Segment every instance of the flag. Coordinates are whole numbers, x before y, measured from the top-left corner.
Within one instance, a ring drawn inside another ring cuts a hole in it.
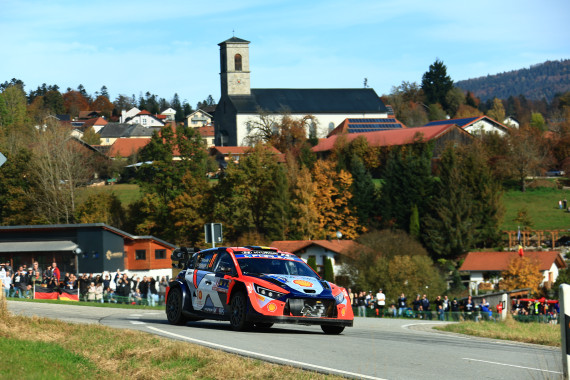
[[[79,289],[71,289],[61,288],[60,300],[69,301],[79,301]]]
[[[34,289],[34,298],[37,299],[50,299],[57,300],[58,298],[58,292],[54,289],[40,286],[36,285]]]
[[[523,257],[524,254],[523,249],[523,248],[520,244],[518,247],[518,253],[520,257]]]

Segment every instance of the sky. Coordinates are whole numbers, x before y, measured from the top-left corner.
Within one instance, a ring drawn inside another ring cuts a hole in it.
[[[49,0],[0,0],[0,83],[15,78],[23,80],[27,93],[44,83],[49,85],[57,84],[63,93],[68,87],[76,89],[81,83],[91,95],[106,85],[112,101],[120,94],[138,97],[148,91],[168,100],[176,93],[194,107],[211,94],[216,101],[220,98],[219,59],[219,43],[234,36],[250,41],[251,88],[362,88],[365,80],[380,95],[389,93],[404,81],[421,83],[422,76],[436,59],[442,60],[454,82],[528,67],[545,61],[570,58],[570,0],[546,0],[542,2],[521,0],[470,1],[380,0],[340,1],[254,0],[197,2],[193,0],[136,1],[124,0]]]

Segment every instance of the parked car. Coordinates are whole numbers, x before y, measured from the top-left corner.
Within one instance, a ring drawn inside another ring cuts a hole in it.
[[[339,334],[348,326],[352,326],[354,317],[346,289],[324,280],[301,259],[293,254],[268,247],[247,246],[243,247],[227,247],[206,249],[197,252],[187,249],[176,249],[172,256],[173,261],[180,263],[182,270],[174,280],[169,283],[166,295],[166,315],[169,323],[180,325],[190,320],[211,319],[229,321],[232,329],[240,331],[253,327],[262,328],[269,328],[275,323],[288,323],[306,325],[320,325],[325,334]]]

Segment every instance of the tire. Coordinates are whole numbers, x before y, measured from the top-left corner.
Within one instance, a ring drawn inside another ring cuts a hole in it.
[[[252,323],[246,321],[248,308],[248,303],[246,294],[242,291],[238,291],[231,297],[230,304],[231,309],[230,320],[230,324],[233,330],[238,331],[244,331],[252,327]]]
[[[343,332],[343,331],[345,327],[343,326],[337,326],[325,325],[321,325],[321,328],[325,334],[332,335],[337,335]]]
[[[263,322],[256,322],[255,325],[256,328],[261,329],[270,329],[274,324],[275,323]]]
[[[181,289],[179,287],[175,287],[169,291],[167,300],[166,305],[166,310],[167,318],[170,324],[177,325],[184,325],[188,321],[186,317],[184,317],[182,313],[183,309],[183,297]]]

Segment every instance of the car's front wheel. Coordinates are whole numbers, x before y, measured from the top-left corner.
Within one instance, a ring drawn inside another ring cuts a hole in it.
[[[166,305],[166,312],[169,323],[176,325],[182,325],[186,324],[187,320],[182,313],[183,309],[183,297],[181,289],[176,287],[169,290]]]
[[[345,327],[343,326],[337,326],[325,325],[321,325],[321,327],[324,333],[327,334],[332,335],[336,335],[341,334]]]
[[[252,327],[252,323],[246,321],[248,307],[247,298],[246,294],[242,291],[237,291],[232,297],[230,301],[231,310],[230,321],[231,326],[233,330],[239,331],[243,331],[248,329]]]

